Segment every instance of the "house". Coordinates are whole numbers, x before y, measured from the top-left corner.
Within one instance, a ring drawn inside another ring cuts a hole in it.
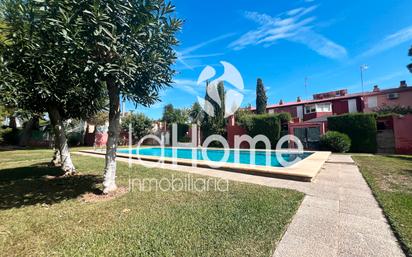
[[[281,99],[278,104],[270,105],[267,106],[267,113],[273,113],[288,112],[292,115],[292,120],[288,126],[289,133],[300,138],[306,148],[311,149],[316,149],[320,136],[327,131],[327,118],[333,115],[362,112],[372,112],[384,106],[399,106],[412,107],[412,87],[408,86],[405,81],[401,81],[398,87],[381,90],[376,84],[370,92],[353,93],[349,94],[347,89],[344,89],[322,93],[314,94],[312,100],[303,100],[299,97],[293,102],[284,103]],[[229,119],[228,134],[230,137],[236,134],[240,133],[234,122],[234,118]],[[400,135],[395,135],[396,139]],[[229,137],[229,142],[233,141]],[[252,107],[253,112],[256,109]]]

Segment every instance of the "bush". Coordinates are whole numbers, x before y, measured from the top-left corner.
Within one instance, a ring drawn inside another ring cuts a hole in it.
[[[273,147],[274,149],[280,137],[281,126],[281,122],[280,115],[276,114],[261,114],[257,115],[253,114],[248,116],[244,116],[242,121],[242,125],[247,131],[250,136],[254,137],[261,134],[266,136],[270,141],[272,149]],[[255,148],[264,148],[265,146],[263,142],[259,142]]]
[[[71,132],[67,134],[67,142],[70,147],[77,146],[81,145],[82,133],[78,132]]]
[[[14,145],[18,145],[20,133],[20,130],[18,129],[6,128],[0,128],[0,144]]]
[[[122,121],[121,126],[123,130],[124,131],[128,132],[129,130],[129,126],[131,123],[132,129],[132,134],[134,139],[139,140],[143,137],[150,134],[153,127],[153,121],[143,113],[133,113],[127,116],[123,118],[122,117]]]
[[[328,117],[328,126],[329,130],[333,131],[337,131],[348,135],[351,140],[351,146],[350,151],[352,152],[375,153],[377,149],[376,135],[377,133],[376,114],[368,113],[357,113],[355,114],[348,114],[336,116]]]
[[[320,146],[322,150],[328,150],[333,152],[337,152],[344,153],[350,150],[351,142],[350,138],[345,134],[335,131],[328,131],[328,132],[320,137]]]

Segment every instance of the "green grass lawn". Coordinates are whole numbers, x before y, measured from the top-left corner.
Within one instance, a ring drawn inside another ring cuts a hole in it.
[[[409,256],[412,256],[412,156],[352,156],[359,166],[362,173],[375,194],[375,196],[382,207],[392,226],[399,239],[401,240],[403,247]]]
[[[145,192],[131,191],[113,200],[94,202],[85,202],[78,199],[83,193],[92,192],[101,187],[102,172],[104,164],[104,159],[72,155],[75,164],[82,175],[66,178],[50,179],[50,175],[58,174],[58,169],[46,167],[53,153],[49,150],[0,151],[0,255],[5,256],[171,256],[270,256],[303,198],[303,194],[292,190],[277,189],[249,184],[230,182],[228,192],[211,191],[207,192],[163,192],[159,191]],[[180,172],[134,166],[129,170],[127,163],[118,163],[118,185],[128,186],[129,178],[183,178],[189,174]]]

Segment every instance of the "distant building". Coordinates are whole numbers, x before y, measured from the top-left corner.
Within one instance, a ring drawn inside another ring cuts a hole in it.
[[[267,106],[267,112],[270,113],[286,112],[290,113],[296,122],[303,122],[310,121],[314,119],[319,120],[318,118],[328,116],[348,113],[365,112],[372,112],[378,108],[387,105],[412,106],[412,87],[408,87],[405,81],[401,81],[399,87],[390,89],[380,90],[378,86],[374,86],[373,91],[369,92],[348,94],[348,91],[345,89],[323,93],[315,94],[312,100],[301,100],[298,96],[297,101],[284,103],[282,101],[278,104]],[[251,110],[255,110],[255,108],[251,108]]]
[[[268,105],[266,109],[268,113],[274,113],[287,112],[291,114],[292,120],[288,125],[289,134],[293,134],[300,138],[306,148],[312,149],[316,149],[320,136],[327,131],[327,118],[331,116],[349,113],[366,112],[372,112],[384,106],[397,106],[412,107],[412,87],[408,86],[405,81],[401,81],[399,87],[381,90],[376,84],[371,92],[366,92],[349,94],[346,89],[314,94],[312,100],[302,100],[298,96],[295,102],[283,102],[281,99],[278,104]],[[400,126],[402,126],[402,130],[406,132],[406,128],[412,125],[406,122],[397,122],[399,128],[390,128],[396,132],[394,136],[398,142],[393,142],[394,145],[399,144],[403,141],[412,142],[412,136],[406,135],[403,131],[400,135]],[[230,146],[233,147],[233,136],[244,133],[243,129],[235,124],[234,115],[229,119],[228,126],[228,137]],[[406,152],[412,151],[412,147],[406,150]],[[254,107],[249,108],[254,111]]]

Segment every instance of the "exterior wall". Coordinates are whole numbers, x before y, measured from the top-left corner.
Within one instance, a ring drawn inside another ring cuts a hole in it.
[[[393,117],[393,121],[395,140],[395,150],[397,154],[412,154],[412,115],[406,115],[401,117],[399,116],[395,116]]]
[[[387,93],[382,92],[382,94],[370,95],[364,97],[365,108],[364,111],[367,112],[373,112],[376,107],[372,107],[368,105],[368,99],[371,98],[375,98],[376,96],[377,102],[377,107],[379,107],[387,105],[389,106],[393,105],[406,106],[411,106],[412,108],[412,91],[405,91],[403,92],[399,92],[399,98],[397,99],[392,99],[394,100],[387,99]]]
[[[333,101],[332,104],[332,110],[333,114],[339,115],[341,114],[348,113],[349,111],[348,104],[348,100],[344,99],[346,100],[341,100]]]
[[[235,143],[234,140],[236,135],[240,136],[243,135],[247,134],[245,129],[235,124],[234,125],[230,124],[228,124],[227,129],[227,138],[230,149],[235,147]],[[249,144],[245,142],[243,142],[240,146],[240,148],[249,148]]]
[[[106,145],[108,138],[108,133],[106,132],[96,132],[94,135],[94,145],[97,147],[101,147],[106,146]],[[117,145],[128,145],[128,133],[126,132],[121,132],[119,136],[119,144]],[[137,142],[132,142],[135,143]],[[90,138],[89,140],[91,140]]]
[[[303,120],[305,121],[320,117],[324,116],[328,116],[332,115],[332,112],[313,112],[315,113],[304,114],[304,118]]]
[[[96,132],[95,134],[94,143],[96,147],[98,147],[105,146],[107,142],[108,138],[108,133],[106,132]]]
[[[269,113],[275,113],[286,112],[290,113],[292,117],[296,117],[298,116],[297,111],[297,106],[300,106],[298,105],[293,105],[295,106],[290,106],[280,107],[269,109],[268,110]]]

